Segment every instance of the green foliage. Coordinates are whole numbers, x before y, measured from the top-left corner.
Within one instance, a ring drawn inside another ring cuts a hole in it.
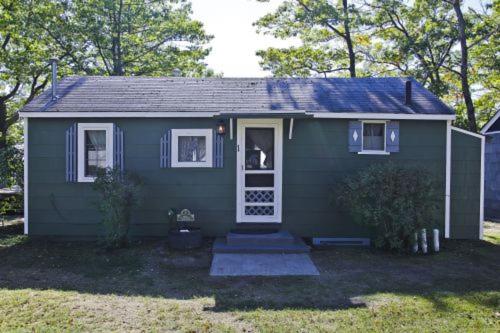
[[[284,48],[280,49],[271,47],[266,50],[260,50],[256,53],[261,59],[260,64],[264,70],[268,70],[278,77],[309,77],[311,73],[326,74],[334,72],[339,64],[344,68],[348,67],[348,57],[346,52],[342,50],[333,50],[327,47],[314,47],[310,45],[303,45],[299,47]]]
[[[182,76],[194,76],[213,75],[212,71],[207,70],[206,65],[202,60],[207,56],[210,50],[206,45],[212,37],[205,33],[202,23],[191,18],[192,11],[190,3],[184,0],[145,1],[141,0],[76,0],[67,3],[64,16],[53,17],[43,25],[52,32],[52,37],[63,49],[68,50],[76,67],[89,74],[166,76],[171,75],[174,69],[179,69]]]
[[[411,2],[400,0],[374,0],[369,2],[374,14],[371,21],[374,33],[373,49],[370,55],[372,62],[373,69],[379,71],[387,71],[399,75],[413,76],[419,81],[423,83],[433,92],[440,97],[447,94],[450,88],[448,83],[443,77],[446,71],[444,66],[448,65],[451,48],[456,44],[457,32],[454,26],[449,23],[453,16],[452,6],[444,1],[415,0]]]
[[[38,23],[45,20],[49,17],[60,15],[60,6],[55,2],[48,0],[0,0],[0,148],[4,147],[11,141],[18,142],[19,136],[15,132],[13,140],[8,140],[9,129],[18,121],[17,110],[32,99],[45,88],[48,82],[48,59],[55,57],[63,59],[65,52],[50,40],[49,32],[42,28]]]
[[[106,242],[109,247],[120,247],[127,244],[132,209],[138,206],[140,203],[142,180],[137,174],[129,172],[121,172],[118,168],[109,168],[100,170],[92,186],[94,190],[100,195],[97,205],[99,210],[102,214],[102,220],[105,231],[105,238]]]
[[[320,74],[326,76],[336,72],[344,75],[356,76],[356,63],[359,59],[358,54],[366,39],[362,29],[364,25],[364,14],[360,7],[355,5],[350,1],[304,0],[286,0],[272,13],[266,15],[254,23],[259,32],[272,35],[277,38],[284,39],[292,38],[299,39],[302,45],[284,49],[271,48],[258,51],[257,55],[261,57],[261,65],[264,69],[271,70],[275,76],[307,76]],[[259,0],[266,3],[266,0]]]
[[[346,210],[357,223],[373,228],[376,233],[375,246],[379,248],[400,251],[406,249],[410,242],[410,236],[420,229],[427,227],[433,227],[440,198],[435,180],[429,173],[419,168],[411,168],[388,164],[373,165],[340,183],[332,197],[333,202]]]
[[[0,187],[11,187],[17,185],[23,187],[24,181],[24,173],[23,154],[22,150],[14,146],[9,146],[0,150]]]
[[[257,51],[262,69],[271,71],[274,76],[304,77],[314,75],[333,76],[411,76],[415,78],[457,111],[457,126],[471,129],[470,122],[475,121],[465,107],[466,91],[470,90],[478,124],[482,125],[500,108],[499,89],[500,82],[499,43],[499,24],[500,2],[484,0],[480,9],[474,9],[462,4],[466,28],[467,50],[469,54],[467,75],[470,87],[464,87],[461,81],[461,49],[457,15],[452,5],[454,1],[406,0],[345,0],[339,1],[317,0],[285,0],[275,11],[264,16],[254,23],[258,32],[301,43],[300,45],[284,48],[269,48]],[[256,0],[264,3],[269,0]]]
[[[24,183],[24,175],[23,152],[22,150],[14,146],[8,146],[0,150],[0,188],[10,188],[14,186],[19,186],[23,189]],[[22,210],[23,206],[23,195],[16,195],[0,200],[0,215],[12,212],[18,212]]]

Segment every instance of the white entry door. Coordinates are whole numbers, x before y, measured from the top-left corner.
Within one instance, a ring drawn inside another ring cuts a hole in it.
[[[237,136],[237,222],[242,223],[246,222],[257,223],[281,223],[282,171],[282,119],[238,119]]]

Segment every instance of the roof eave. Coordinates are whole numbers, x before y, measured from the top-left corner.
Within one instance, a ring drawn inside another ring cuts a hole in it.
[[[336,112],[300,112],[252,112],[246,113],[242,112],[238,113],[204,112],[106,112],[42,112],[36,111],[34,112],[20,112],[20,117],[25,118],[215,118],[271,118],[302,118],[335,119],[380,119],[403,120],[455,120],[456,116],[453,114],[413,114],[391,113],[364,113],[348,112],[344,113]]]

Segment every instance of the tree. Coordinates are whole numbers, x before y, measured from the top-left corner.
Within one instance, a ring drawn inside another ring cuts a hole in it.
[[[485,36],[482,40],[475,37],[475,41],[481,41],[470,49],[471,68],[469,72],[469,76],[472,81],[474,104],[478,125],[484,124],[493,116],[496,111],[500,110],[500,57],[497,56],[500,52],[500,35],[497,22],[500,22],[500,2],[497,1],[492,4],[485,4],[483,13],[471,13],[477,20],[476,29],[480,31],[480,35]]]
[[[39,19],[37,15],[53,15],[58,10],[47,1],[41,0],[37,1],[23,0],[0,0],[0,149],[5,148],[8,143],[7,138],[9,130],[18,120],[17,109],[30,101],[40,92],[44,89],[48,82],[48,78],[46,74],[48,67],[48,59],[55,56],[64,59],[64,53],[56,47],[45,42],[48,38],[47,34],[34,23]]]
[[[413,76],[428,87],[432,92],[441,97],[447,94],[450,88],[448,83],[443,77],[444,66],[448,64],[450,53],[457,40],[457,34],[449,24],[450,14],[450,5],[439,1],[417,0],[410,2],[399,0],[376,0],[369,2],[374,14],[372,22],[375,28],[373,47],[373,51],[368,57],[372,65],[382,67],[382,71],[395,71],[397,75]]]
[[[138,0],[74,0],[66,4],[66,15],[54,18],[44,24],[45,29],[62,49],[68,50],[76,67],[90,74],[113,75],[148,75],[152,76],[171,75],[177,68],[184,76],[199,76],[212,74],[202,61],[210,51],[206,46],[212,37],[204,32],[202,23],[190,18],[192,12],[190,3],[183,0],[144,1]]]
[[[472,72],[477,69],[472,65],[470,56],[472,49],[487,42],[490,38],[498,40],[498,21],[492,20],[493,16],[498,18],[498,11],[499,5],[497,4],[493,14],[483,13],[481,14],[469,8],[468,13],[464,13],[462,9],[462,1],[458,0],[444,0],[453,7],[454,17],[449,23],[459,31],[459,54],[457,61],[448,68],[453,73],[457,75],[460,81],[461,96],[465,105],[467,120],[467,127],[470,131],[477,132],[476,112],[471,89],[471,84]],[[489,54],[495,59],[498,57],[493,54]],[[475,54],[477,57],[481,54]]]
[[[259,32],[272,35],[284,39],[297,37],[302,41],[302,46],[281,49],[273,48],[258,51],[257,55],[262,58],[261,65],[264,69],[271,70],[274,75],[285,76],[307,76],[312,73],[326,76],[338,72],[343,73],[347,72],[350,77],[357,77],[357,57],[356,43],[362,41],[361,28],[363,24],[362,13],[359,7],[352,2],[345,0],[334,2],[327,0],[286,0],[275,12],[264,16],[255,23]],[[258,0],[264,2],[269,0]]]

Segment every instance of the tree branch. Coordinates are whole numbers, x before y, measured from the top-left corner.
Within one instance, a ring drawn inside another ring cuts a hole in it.
[[[345,38],[345,34],[343,33],[332,25],[328,21],[324,20],[323,23],[338,35],[343,38]],[[312,13],[312,10],[305,4],[300,0],[297,0],[297,1],[308,13]]]
[[[19,89],[21,85],[21,82],[18,80],[17,80],[15,85],[11,91],[7,94],[5,95],[0,97],[0,103],[6,102],[8,100],[15,96],[15,95]]]

